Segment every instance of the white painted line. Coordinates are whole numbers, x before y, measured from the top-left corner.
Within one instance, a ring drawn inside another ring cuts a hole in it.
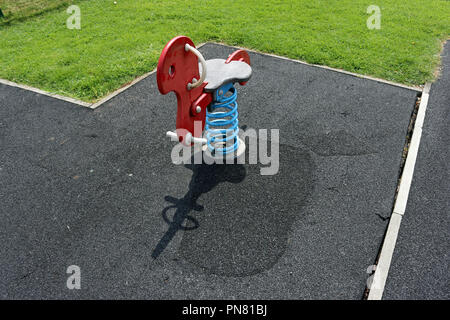
[[[75,104],[85,107],[90,107],[92,103],[88,103],[80,100],[55,94],[36,88],[21,84],[16,83],[8,80],[2,79],[0,79],[0,83],[6,85],[23,89],[29,91],[44,95],[49,96],[53,98],[61,100]]]
[[[431,84],[427,83],[423,91],[414,127],[413,136],[412,136],[400,182],[399,191],[395,203],[393,212],[390,219],[386,235],[383,244],[374,277],[373,284],[369,291],[368,300],[381,300],[384,290],[399,230],[402,218],[405,212],[410,189],[421,138],[424,121],[430,92]]]
[[[424,120],[429,97],[429,93],[431,85],[430,83],[427,83],[422,94],[421,101],[418,110],[417,116],[415,121],[413,134],[408,151],[407,157],[402,175],[399,190],[397,196],[396,202],[394,208],[394,212],[403,215],[405,212],[407,201],[412,180],[413,176],[414,168],[419,148]]]
[[[375,272],[371,288],[370,289],[368,297],[368,300],[381,300],[386,282],[395,246],[402,218],[402,215],[397,214],[393,213],[390,218],[389,224],[383,244],[382,250],[379,259]]]
[[[210,43],[241,49],[256,53],[281,59],[310,66],[328,70],[353,76],[364,79],[366,79],[386,84],[411,90],[418,92],[422,92],[423,88],[416,86],[409,86],[402,84],[382,79],[365,75],[360,74],[351,72],[336,68],[329,67],[323,65],[311,64],[304,61],[292,59],[287,57],[266,53],[255,50],[237,46],[230,46],[226,44],[222,43],[212,42],[208,42]]]

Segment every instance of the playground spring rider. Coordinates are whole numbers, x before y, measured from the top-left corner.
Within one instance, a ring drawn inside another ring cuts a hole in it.
[[[238,135],[239,131],[237,93],[234,83],[239,82],[242,86],[250,79],[252,72],[249,55],[245,50],[237,50],[226,59],[214,59],[206,61],[190,39],[184,36],[178,36],[169,41],[164,48],[159,59],[157,69],[157,80],[159,91],[164,94],[174,91],[177,97],[177,109],[176,132],[167,131],[167,136],[175,139],[187,146],[191,146],[195,144],[201,144],[203,151],[214,158],[239,157],[245,150],[245,145]],[[201,130],[194,126],[194,122],[201,123]],[[205,130],[206,138],[203,138],[202,130]]]

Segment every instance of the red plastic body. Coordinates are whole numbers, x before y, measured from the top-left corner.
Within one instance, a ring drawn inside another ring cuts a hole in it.
[[[194,89],[188,90],[187,86],[194,78],[198,80],[200,78],[198,64],[198,59],[196,55],[189,51],[185,51],[185,43],[195,47],[194,43],[187,37],[182,36],[178,36],[171,40],[164,48],[159,59],[157,69],[157,82],[159,91],[164,94],[174,91],[176,95],[178,104],[176,126],[177,132],[180,142],[184,141],[185,136],[188,131],[194,136],[201,137],[202,132],[194,134],[194,121],[202,121],[202,130],[204,129],[206,113],[206,107],[212,100],[212,94],[206,94],[201,100],[202,104],[200,113],[192,112],[191,108],[196,100],[198,100],[203,93],[203,89],[206,85],[206,82]]]
[[[246,63],[251,66],[250,59],[248,52],[244,50],[238,50],[230,54],[225,63],[228,63],[232,61],[241,61]],[[240,85],[244,85],[248,82],[240,82]]]
[[[250,65],[250,58],[248,52],[244,50],[238,50],[230,54],[225,63],[228,63],[232,61],[241,61],[245,62]]]

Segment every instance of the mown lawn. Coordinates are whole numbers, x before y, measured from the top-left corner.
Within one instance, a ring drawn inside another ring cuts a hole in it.
[[[0,0],[0,8],[4,16],[4,19],[0,19],[0,25],[7,24],[13,21],[21,20],[44,13],[45,12],[59,8],[63,6],[68,5],[75,3],[76,0]]]
[[[450,0],[411,0],[407,1],[387,0],[294,0],[290,1],[274,0],[172,0],[115,0],[91,0],[87,1],[70,1],[81,7],[81,30],[71,30],[66,27],[67,5],[31,17],[13,20],[0,26],[0,78],[30,85],[54,92],[88,101],[96,100],[155,67],[162,48],[172,37],[182,34],[191,37],[195,43],[214,41],[245,47],[381,78],[410,85],[419,85],[432,78],[438,59],[441,41],[448,38],[450,31]],[[369,30],[366,25],[367,15],[366,10],[371,3],[381,7],[381,30]],[[12,0],[0,0],[3,4]],[[23,13],[16,12],[17,17]]]

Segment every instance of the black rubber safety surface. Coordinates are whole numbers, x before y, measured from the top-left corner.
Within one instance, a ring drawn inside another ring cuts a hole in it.
[[[442,70],[440,78],[432,84],[425,119],[421,141],[409,197],[406,210],[401,223],[399,234],[383,297],[387,299],[450,299],[450,208],[450,125],[450,41],[447,41],[442,56]]]
[[[361,299],[366,285],[367,269],[376,259],[392,209],[406,133],[417,95],[414,91],[265,55],[251,53],[253,76],[245,87],[238,86],[239,116],[240,125],[248,129],[279,129],[280,166],[277,175],[260,175],[263,164],[226,165],[173,165],[170,156],[174,144],[165,137],[165,131],[175,129],[176,101],[174,94],[159,95],[154,74],[136,84],[94,111],[20,89],[0,84],[0,219],[0,292],[2,298],[192,298]],[[234,48],[208,43],[199,50],[208,58],[225,58]],[[66,268],[74,264],[81,268],[81,290],[68,290]]]

